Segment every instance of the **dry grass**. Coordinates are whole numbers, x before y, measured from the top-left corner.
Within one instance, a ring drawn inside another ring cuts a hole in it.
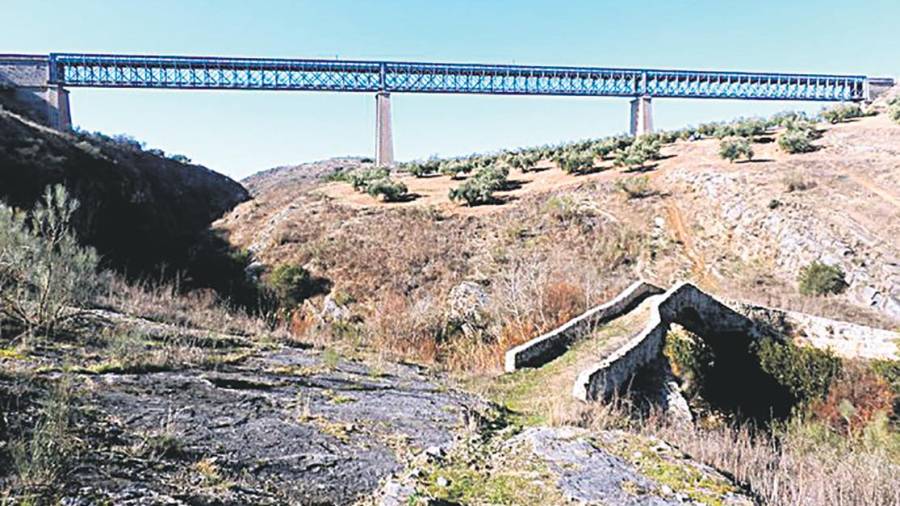
[[[632,417],[633,409],[624,400],[607,404],[560,403],[551,409],[547,417],[548,422],[558,425],[575,425],[599,431],[617,429],[661,439],[673,445],[691,457],[730,475],[765,504],[790,506],[797,505],[821,505],[868,506],[900,504],[900,457],[897,453],[900,443],[897,433],[887,429],[884,421],[873,423],[861,436],[848,439],[840,436],[818,423],[796,420],[770,434],[755,430],[749,426],[705,425],[689,426],[669,423],[657,412],[637,420]]]
[[[274,318],[251,315],[241,309],[227,306],[212,290],[197,290],[187,293],[181,293],[177,283],[154,285],[148,283],[130,284],[118,278],[114,278],[110,283],[108,291],[102,298],[102,304],[116,311],[150,320],[193,329],[207,329],[222,333],[246,336],[271,335],[280,333],[281,329],[276,328]]]

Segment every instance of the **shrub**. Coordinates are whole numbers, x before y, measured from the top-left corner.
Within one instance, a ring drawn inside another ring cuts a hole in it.
[[[267,283],[274,293],[280,305],[285,308],[293,308],[297,306],[305,300],[316,293],[316,289],[315,282],[309,272],[304,268],[300,266],[291,264],[280,264],[268,276]]]
[[[810,130],[789,128],[778,137],[778,144],[781,149],[790,154],[812,152],[815,148],[812,144],[812,136]]]
[[[858,434],[879,415],[887,415],[892,411],[894,395],[889,384],[865,364],[849,363],[842,369],[840,374],[831,385],[826,398],[815,405],[813,411],[817,417],[823,420],[836,430],[851,436]]]
[[[889,106],[888,113],[890,118],[895,122],[900,123],[900,97],[896,97],[889,102]]]
[[[594,156],[593,152],[579,152],[568,152],[563,154],[556,159],[556,162],[563,171],[569,174],[584,174],[593,170]]]
[[[437,158],[431,158],[423,162],[415,162],[407,164],[403,167],[404,169],[414,176],[418,178],[424,177],[438,173],[440,169],[441,163]]]
[[[830,352],[807,346],[798,346],[789,341],[784,342],[771,338],[765,338],[753,344],[752,348],[758,358],[761,369],[772,377],[781,385],[786,388],[796,402],[807,403],[823,399],[827,394],[832,381],[841,370],[841,360]]]
[[[648,136],[643,136],[635,139],[631,144],[624,148],[620,148],[616,153],[614,158],[616,166],[626,167],[630,169],[643,167],[649,161],[659,159],[660,155],[660,144],[658,140]]]
[[[366,190],[369,195],[375,197],[381,197],[384,202],[395,202],[403,200],[408,197],[408,188],[404,183],[388,178],[383,178],[369,182]]]
[[[524,172],[528,172],[534,169],[537,163],[540,159],[540,154],[533,152],[524,152],[526,153],[510,154],[507,158],[507,162],[510,167],[518,169]]]
[[[847,284],[844,278],[844,272],[840,267],[829,265],[815,261],[801,269],[798,277],[799,289],[800,293],[807,295],[823,295],[840,293],[845,290]]]
[[[744,119],[734,122],[731,127],[734,135],[747,138],[749,139],[758,136],[764,135],[767,131],[768,125],[766,121],[761,119],[754,118],[752,119]]]
[[[816,186],[816,182],[813,180],[806,177],[801,172],[794,172],[784,176],[783,181],[785,185],[785,190],[789,193],[808,190]]]
[[[649,197],[648,196],[655,194],[649,184],[649,180],[647,176],[639,176],[618,180],[615,185],[616,189],[626,194],[629,199]]]
[[[735,138],[728,138],[721,140],[719,148],[719,154],[721,158],[729,160],[732,164],[736,160],[741,157],[751,160],[754,154],[749,141],[745,138],[741,137]]]
[[[449,198],[454,201],[463,201],[470,206],[489,203],[495,200],[493,193],[501,189],[506,185],[507,169],[494,166],[481,168],[468,180],[458,187],[454,188],[449,191]]]
[[[37,204],[29,216],[0,204],[0,320],[10,321],[30,334],[44,332],[50,335],[84,315],[78,308],[85,308],[94,302],[102,286],[102,278],[97,272],[99,257],[92,248],[80,246],[70,227],[70,222],[79,205],[78,201],[69,198],[64,187],[58,185],[46,188],[43,201]]]
[[[373,167],[375,168],[361,169],[351,172],[348,176],[349,181],[356,191],[366,191],[370,182],[389,177],[389,169],[384,167]]]
[[[690,399],[702,394],[702,389],[707,377],[713,366],[715,359],[713,351],[702,338],[680,327],[676,327],[666,335],[664,354],[669,360],[675,374],[682,380],[682,388],[686,395]]]
[[[471,173],[475,167],[475,163],[473,161],[465,159],[453,159],[449,160],[445,160],[441,162],[439,172],[444,175],[450,176],[455,179],[461,179],[461,176]]]
[[[853,104],[840,104],[829,109],[823,110],[821,114],[822,118],[830,123],[834,124],[843,122],[849,119],[861,117],[865,115],[865,114],[859,104],[851,103]]]

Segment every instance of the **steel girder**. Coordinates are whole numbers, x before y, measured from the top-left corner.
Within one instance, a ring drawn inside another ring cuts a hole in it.
[[[134,88],[293,90],[360,92],[463,93],[513,95],[626,96],[827,101],[850,101],[866,99],[866,76],[730,72],[505,65],[483,65],[399,62],[240,58],[107,55],[55,53],[50,55],[50,82],[66,86]]]

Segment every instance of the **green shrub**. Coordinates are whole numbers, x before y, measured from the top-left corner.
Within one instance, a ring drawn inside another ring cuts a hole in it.
[[[841,360],[830,352],[807,346],[799,346],[787,341],[781,341],[771,338],[765,338],[754,343],[751,347],[759,361],[761,369],[786,388],[796,402],[805,403],[825,398],[832,382],[841,370]]]
[[[809,130],[801,129],[793,129],[789,128],[779,136],[778,141],[779,147],[786,152],[791,154],[811,152],[816,149],[812,144],[813,138]]]
[[[70,227],[71,218],[79,206],[78,201],[69,198],[64,187],[57,185],[46,189],[43,199],[28,216],[0,204],[0,324],[4,319],[30,334],[41,332],[51,335],[84,315],[81,310],[93,304],[103,284],[103,279],[97,272],[99,257],[92,248],[80,246]]]
[[[889,102],[889,106],[888,113],[890,118],[895,122],[900,123],[900,97],[896,97]]]
[[[749,141],[743,137],[724,138],[720,143],[719,150],[719,156],[724,159],[728,160],[732,163],[739,158],[743,157],[751,161],[754,154]]]
[[[655,193],[650,186],[648,176],[637,176],[619,180],[616,182],[615,187],[626,195],[629,199],[642,198],[647,197]]]
[[[476,165],[472,160],[466,159],[451,159],[449,160],[445,160],[441,162],[439,172],[443,175],[450,176],[455,179],[459,178],[460,179],[464,176],[470,173],[475,169]]]
[[[281,307],[288,308],[293,308],[297,306],[305,300],[316,293],[316,288],[314,280],[308,271],[301,266],[290,264],[279,264],[268,276],[267,283],[275,295]]]
[[[648,161],[660,159],[660,144],[658,140],[648,136],[637,137],[629,146],[620,149],[616,152],[614,157],[615,165],[631,169],[644,167]]]
[[[369,182],[366,191],[370,196],[379,197],[386,202],[395,202],[405,200],[408,196],[408,188],[404,183],[388,178],[383,178]]]
[[[439,159],[435,158],[429,158],[428,160],[421,162],[412,162],[404,165],[402,168],[415,177],[420,178],[439,173],[441,163]]]
[[[828,109],[823,110],[821,113],[822,118],[832,124],[840,123],[850,119],[865,116],[865,113],[859,104],[852,103],[850,104],[840,104]]]
[[[689,399],[702,394],[702,389],[715,362],[715,354],[706,342],[698,336],[682,328],[675,328],[667,334],[664,347],[664,354],[669,360],[673,368],[673,372],[683,381],[682,387],[684,392]]]
[[[389,169],[384,167],[373,167],[375,168],[361,169],[351,172],[348,176],[348,180],[356,191],[366,191],[370,182],[382,179],[389,177]]]
[[[538,161],[540,161],[540,154],[533,152],[522,152],[524,153],[510,154],[508,155],[506,160],[508,165],[513,168],[519,169],[523,172],[528,172],[534,169]]]
[[[844,272],[840,267],[828,265],[817,261],[815,261],[810,264],[802,268],[798,276],[799,290],[803,295],[823,295],[840,293],[845,290],[847,284],[844,278]]]
[[[751,139],[758,136],[764,135],[767,131],[768,126],[766,121],[758,118],[753,118],[749,119],[742,119],[732,123],[732,128],[734,135]]]
[[[480,168],[472,177],[456,188],[452,188],[449,192],[449,198],[454,201],[464,201],[466,205],[471,206],[490,203],[496,200],[493,193],[503,188],[506,184],[506,179],[508,175],[508,170],[497,166]]]
[[[594,166],[594,156],[593,152],[582,152],[577,151],[573,152],[567,152],[558,157],[556,161],[561,170],[569,174],[584,174],[592,171]]]

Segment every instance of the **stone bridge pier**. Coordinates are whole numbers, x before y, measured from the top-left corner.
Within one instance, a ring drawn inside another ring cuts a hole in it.
[[[376,154],[375,161],[377,166],[392,166],[394,162],[392,131],[390,99],[390,93],[382,91],[376,94]]]
[[[631,102],[630,125],[630,135],[637,136],[653,133],[652,108],[651,97],[646,95],[635,98]]]
[[[36,55],[0,55],[0,93],[10,97],[14,107],[32,119],[60,131],[68,131],[72,128],[68,91],[61,86],[50,83],[49,57]]]

